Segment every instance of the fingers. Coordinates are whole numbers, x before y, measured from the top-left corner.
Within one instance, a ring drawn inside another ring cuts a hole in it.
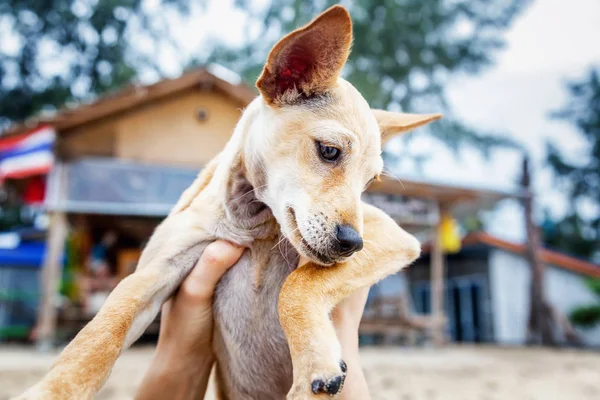
[[[207,246],[198,262],[189,275],[184,281],[179,294],[194,300],[203,300],[212,298],[215,286],[225,271],[235,264],[242,255],[244,248],[226,241],[218,240]]]

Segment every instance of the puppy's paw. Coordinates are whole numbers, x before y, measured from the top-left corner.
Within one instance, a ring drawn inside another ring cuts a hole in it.
[[[347,372],[347,365],[342,359],[342,349],[333,329],[325,332],[317,332],[311,336],[317,338],[302,346],[302,352],[293,352],[294,381],[286,400],[314,400],[337,396],[342,390]]]
[[[345,362],[341,359],[339,366],[340,371],[336,374],[332,375],[322,375],[320,378],[318,373],[316,378],[312,380],[311,388],[314,395],[318,394],[323,393],[327,394],[331,396],[338,394],[342,390],[345,380],[347,373],[347,366]]]

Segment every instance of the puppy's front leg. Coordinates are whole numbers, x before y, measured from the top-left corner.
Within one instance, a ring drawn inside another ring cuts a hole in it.
[[[288,400],[300,400],[334,395],[340,392],[345,378],[346,367],[341,357],[341,348],[330,318],[331,311],[340,301],[360,288],[371,285],[406,266],[420,255],[420,246],[417,240],[398,226],[389,216],[377,208],[364,204],[364,249],[348,261],[332,267],[324,267],[310,263],[299,268],[288,277],[281,291],[279,299],[279,318],[289,344],[293,365],[293,384],[288,396]]]
[[[45,377],[36,385],[22,395],[17,399],[67,399],[80,400],[92,398],[104,383],[120,353],[135,341],[156,316],[161,306],[177,287],[195,264],[208,243],[208,239],[203,230],[193,224],[195,217],[189,209],[168,218],[157,229],[143,253],[136,272],[123,280],[112,292],[95,318],[82,329],[71,343],[66,347]]]

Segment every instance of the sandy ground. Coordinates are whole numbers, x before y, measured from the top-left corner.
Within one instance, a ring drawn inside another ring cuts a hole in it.
[[[519,400],[571,400],[600,399],[600,353],[563,350],[528,349],[487,347],[450,347],[439,350],[429,349],[365,348],[362,352],[362,359],[373,400],[438,400],[442,399],[459,400],[494,400],[498,399]],[[29,347],[0,347],[0,400],[9,399],[39,379],[57,354],[39,354]],[[135,347],[124,354],[117,364],[106,386],[99,395],[97,399],[131,399],[153,353],[152,347]]]

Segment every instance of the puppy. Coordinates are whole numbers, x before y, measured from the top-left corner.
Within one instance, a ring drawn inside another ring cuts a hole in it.
[[[43,380],[22,395],[20,399],[91,399],[104,383],[117,357],[140,336],[165,302],[197,262],[207,244],[220,237],[247,247],[239,262],[226,273],[217,286],[214,299],[215,332],[213,345],[217,361],[217,381],[222,399],[296,400],[335,395],[342,390],[346,369],[329,313],[338,302],[358,289],[373,284],[414,261],[420,254],[420,243],[383,212],[361,202],[361,193],[382,171],[381,144],[390,137],[435,120],[440,115],[414,115],[372,110],[354,87],[339,76],[349,54],[352,40],[352,27],[349,13],[341,6],[333,6],[304,27],[285,36],[273,47],[257,85],[261,95],[248,106],[223,152],[210,162],[154,233],[140,259],[136,272],[123,280],[111,294],[100,312],[68,345]]]

